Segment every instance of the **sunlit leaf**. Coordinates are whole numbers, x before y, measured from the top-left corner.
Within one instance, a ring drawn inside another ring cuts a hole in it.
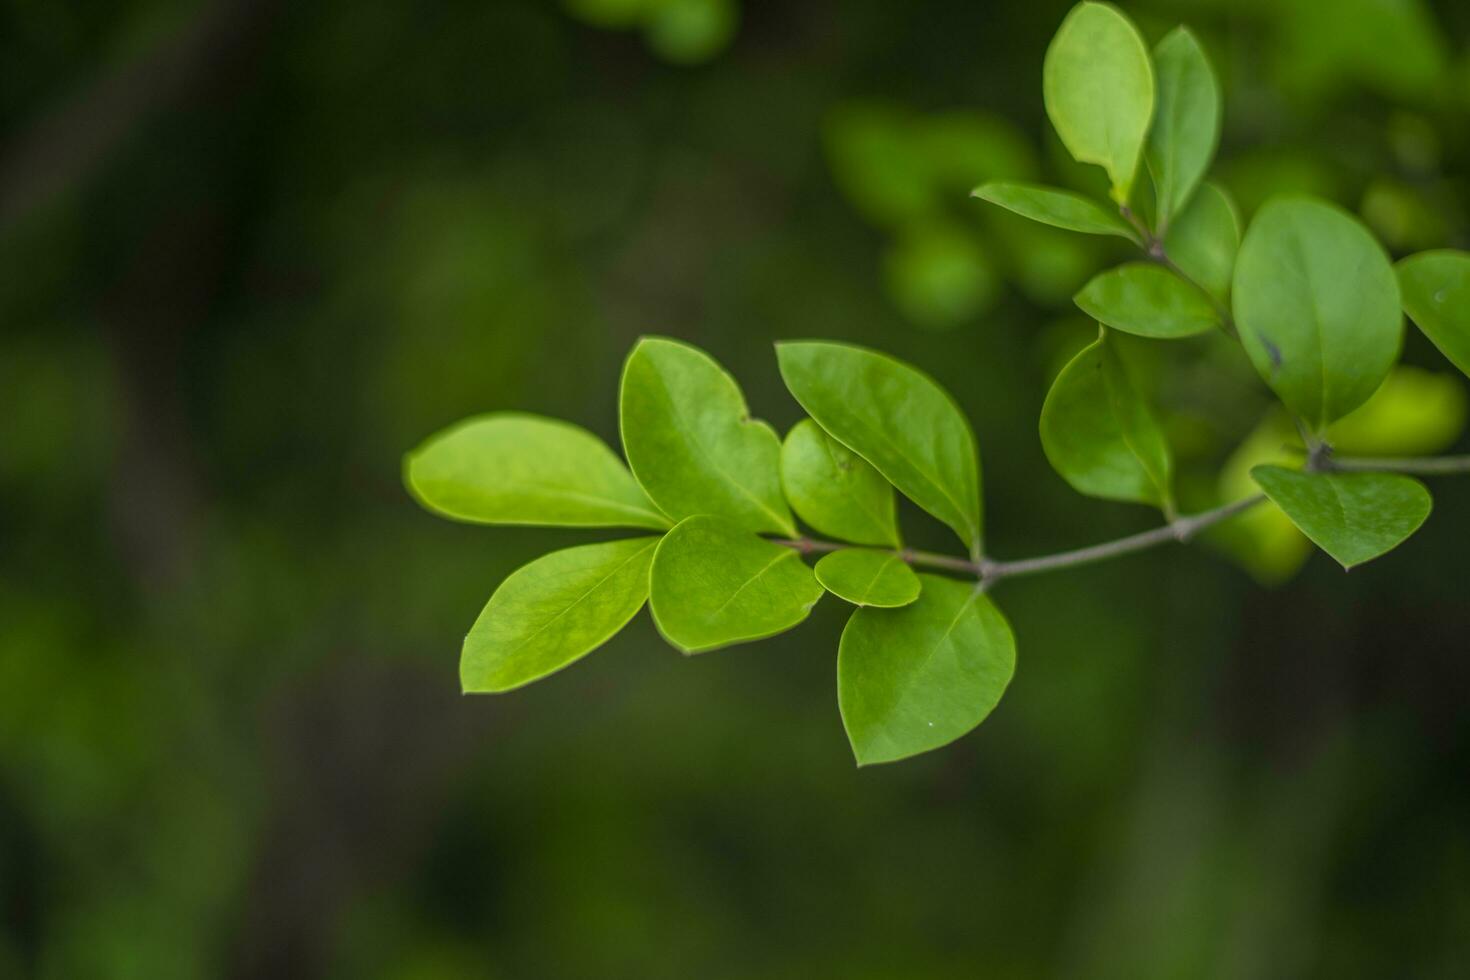
[[[1142,37],[1129,19],[1111,4],[1084,2],[1072,8],[1047,49],[1043,70],[1043,92],[1047,113],[1064,145],[1077,161],[1102,165],[1109,175],[1114,200],[1123,205],[1129,201],[1138,163],[1155,111],[1155,82],[1150,56]]]
[[[1252,471],[1253,478],[1300,530],[1347,569],[1376,558],[1398,546],[1419,528],[1431,511],[1431,497],[1422,483],[1404,475],[1384,473],[1306,473],[1275,466],[1261,466]]]
[[[725,50],[734,38],[739,18],[739,7],[735,0],[651,0],[644,24],[644,33],[650,47],[663,58],[677,64],[698,64],[709,60]]]
[[[1312,553],[1312,544],[1274,503],[1268,501],[1209,531],[1209,539],[1247,570],[1259,582],[1266,585],[1278,585],[1288,580],[1300,570]],[[1301,443],[1286,412],[1278,408],[1273,410],[1239,446],[1221,468],[1218,483],[1221,503],[1229,503],[1258,495],[1260,490],[1251,475],[1252,470],[1263,465],[1300,465],[1303,459]]]
[[[1470,375],[1470,253],[1451,249],[1421,253],[1401,260],[1397,267],[1404,308],[1412,320],[1443,354],[1465,374]]]
[[[1234,276],[1233,299],[1240,339],[1257,370],[1286,405],[1317,432],[1366,401],[1389,372],[1401,349],[1402,325],[1398,285],[1386,254],[1361,223],[1334,205],[1307,197],[1275,197],[1256,215],[1242,242]]]
[[[659,544],[652,566],[650,607],[661,633],[682,651],[693,653],[774,635],[803,622],[824,590],[794,549],[764,539],[722,518],[698,516],[681,521]]]
[[[612,450],[588,431],[561,421],[517,413],[501,413],[466,419],[427,440],[405,458],[405,483],[424,507],[451,518],[489,524],[569,526],[620,526],[665,529],[672,523],[653,505]]]
[[[826,432],[871,463],[897,489],[953,529],[972,551],[979,548],[981,529],[979,460],[971,427],[949,394],[927,375],[891,357],[855,346],[823,342],[795,342],[776,345],[782,378],[799,403]]]
[[[1239,217],[1233,203],[1226,192],[1216,184],[1206,181],[1200,186],[1183,211],[1176,215],[1170,225],[1165,242],[1166,255],[1181,271],[1222,304],[1228,300],[1234,267],[1241,240]]]
[[[1009,625],[987,596],[970,583],[923,574],[919,600],[900,609],[858,609],[842,633],[838,662],[839,705],[850,742],[859,765],[894,761],[940,747],[969,732],[989,715],[1006,689],[1014,671],[1015,645]]]
[[[465,638],[460,667],[462,687],[466,693],[506,691],[539,679],[579,659],[612,637],[638,612],[648,595],[650,566],[659,537],[647,537],[564,549],[548,554],[512,573],[497,589]]]
[[[1094,277],[1074,298],[1076,305],[1090,316],[1109,327],[1140,336],[1155,338],[1180,338],[1206,332],[1220,325],[1219,315],[1208,296],[1164,267],[1150,262],[1133,262],[1112,268]]]
[[[1433,373],[1417,368],[1401,365],[1396,367],[1368,402],[1331,426],[1328,431],[1328,441],[1340,454],[1370,456],[1424,455],[1443,451],[1455,443],[1465,427],[1467,418],[1467,396],[1464,384],[1452,373]]]
[[[1219,87],[1208,59],[1198,41],[1188,29],[1180,26],[1163,38],[1153,51],[1157,88],[1157,111],[1149,134],[1146,157],[1155,182],[1158,228],[1168,228],[1173,217],[1183,211],[1213,159],[1220,135],[1221,97]]]
[[[1172,511],[1171,477],[1172,461],[1164,434],[1131,380],[1114,344],[1105,334],[1081,352],[1058,374],[1043,407],[1039,426],[1043,448],[1054,469],[1079,492],[1100,498],[1149,504]]]
[[[828,554],[818,561],[814,570],[817,580],[830,592],[855,605],[888,608],[904,606],[916,600],[920,593],[920,580],[910,566],[895,552],[864,549],[845,549]]]
[[[1080,194],[1040,185],[1009,181],[992,181],[976,188],[971,195],[1032,220],[1066,230],[1097,235],[1112,235],[1138,242],[1137,234],[1119,214]]]
[[[677,520],[696,514],[718,515],[753,531],[795,535],[795,527],[779,484],[780,437],[765,423],[751,418],[738,385],[710,356],[692,346],[663,338],[644,338],[635,346],[624,367],[621,391],[621,427],[626,455],[640,485],[665,513]]]
[[[804,419],[792,428],[782,446],[781,462],[783,486],[788,500],[801,519],[823,534],[859,544],[898,546],[899,541],[893,488],[868,462],[835,440],[810,419]]]

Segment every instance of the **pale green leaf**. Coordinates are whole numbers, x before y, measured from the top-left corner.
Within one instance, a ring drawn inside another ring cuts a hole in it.
[[[823,342],[796,342],[776,345],[781,374],[788,388],[809,415],[830,435],[868,461],[897,489],[954,530],[973,552],[979,549],[981,528],[979,460],[971,427],[949,394],[927,375],[888,356],[854,346]]]
[[[1395,368],[1369,401],[1331,426],[1327,434],[1329,443],[1339,454],[1369,456],[1405,456],[1434,454],[1455,444],[1467,422],[1467,395],[1463,383],[1452,373],[1434,373],[1401,364]]]
[[[1149,52],[1138,30],[1124,14],[1108,3],[1083,2],[1071,9],[1047,50],[1043,70],[1043,91],[1046,110],[1064,146],[1078,162],[1102,165],[1110,178],[1113,199],[1121,205],[1129,201],[1138,163],[1155,111],[1155,80]]]
[[[677,520],[697,514],[718,515],[753,531],[795,535],[795,527],[780,487],[780,439],[767,423],[751,419],[738,384],[707,354],[687,344],[661,338],[644,338],[635,346],[624,367],[620,401],[622,439],[631,468],[640,485],[665,513]]]
[[[1106,499],[1151,504],[1172,513],[1171,455],[1162,430],[1133,384],[1114,344],[1105,333],[1081,352],[1058,375],[1043,406],[1039,429],[1044,450],[1054,469],[1079,493]]]
[[[1165,248],[1169,259],[1187,276],[1202,287],[1216,300],[1223,303],[1228,299],[1234,267],[1241,240],[1240,222],[1235,206],[1226,192],[1215,183],[1207,181],[1200,186],[1183,211],[1174,218],[1166,235]]]
[[[1388,374],[1399,353],[1403,330],[1398,285],[1387,255],[1360,222],[1334,205],[1305,196],[1274,197],[1258,212],[1245,235],[1235,269],[1232,298],[1241,341],[1257,369],[1281,400],[1316,432],[1365,402]]]
[[[1303,533],[1347,569],[1378,557],[1398,546],[1421,526],[1431,511],[1431,497],[1421,482],[1403,475],[1384,473],[1306,473],[1275,466],[1262,466],[1252,470],[1252,477]]]
[[[1077,306],[1092,317],[1107,326],[1143,337],[1174,339],[1206,332],[1219,325],[1219,317],[1211,300],[1200,290],[1160,265],[1147,262],[1134,262],[1115,267],[1097,275],[1073,298]]]
[[[659,538],[646,537],[563,549],[547,555],[513,572],[496,590],[466,637],[460,664],[461,684],[466,693],[502,692],[530,683],[566,666],[603,644],[623,627],[642,606],[649,592],[649,570]]]
[[[1119,236],[1139,244],[1138,235],[1120,215],[1079,194],[1040,185],[1011,181],[991,181],[973,190],[972,195],[1029,219],[1055,227],[1087,234]]]
[[[915,601],[920,593],[920,580],[913,570],[897,553],[866,549],[845,549],[828,554],[818,561],[814,570],[817,580],[830,592],[855,605],[885,608],[900,607]]]
[[[791,429],[782,447],[781,462],[783,487],[790,504],[804,521],[823,534],[861,544],[898,546],[899,541],[893,488],[868,462],[835,440],[810,419],[804,419]]]
[[[434,435],[405,457],[404,477],[410,491],[424,507],[450,518],[489,524],[572,526],[620,526],[664,529],[672,524],[643,493],[620,459],[596,436],[570,423],[519,413],[500,413],[471,418]]]
[[[1014,672],[1015,644],[1009,625],[996,607],[974,584],[923,574],[920,599],[900,609],[858,609],[849,620],[840,640],[838,667],[839,706],[848,736],[859,765],[895,761],[942,746],[969,732],[989,715],[1003,694]]]
[[[1222,548],[1264,585],[1279,585],[1294,576],[1311,556],[1312,544],[1275,504],[1268,501],[1209,531],[1209,540]],[[1250,473],[1260,465],[1299,465],[1302,460],[1300,440],[1285,410],[1278,407],[1273,409],[1239,446],[1222,467],[1218,482],[1221,503],[1226,503],[1256,496],[1260,491]]]
[[[656,623],[666,639],[685,652],[693,653],[774,635],[803,622],[824,591],[795,549],[766,540],[719,517],[698,516],[683,520],[660,542],[652,566],[650,606]]]
[[[1442,353],[1464,373],[1470,376],[1470,253],[1451,249],[1421,253],[1401,260],[1397,268],[1405,312]]]
[[[1154,180],[1159,229],[1167,229],[1173,217],[1183,211],[1214,157],[1220,136],[1221,94],[1211,65],[1199,42],[1187,28],[1178,27],[1163,38],[1152,52],[1157,86],[1157,107],[1145,154]]]

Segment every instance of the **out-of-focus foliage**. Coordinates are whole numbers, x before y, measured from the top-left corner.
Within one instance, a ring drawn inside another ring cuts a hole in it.
[[[847,610],[819,605],[809,626],[755,650],[685,660],[667,650],[644,615],[598,656],[509,700],[462,699],[453,670],[463,632],[499,580],[535,555],[596,540],[576,531],[475,532],[424,516],[401,491],[400,452],[458,417],[513,408],[570,418],[611,443],[619,358],[640,333],[671,333],[708,347],[742,379],[752,408],[784,429],[799,417],[770,361],[771,339],[810,335],[880,346],[929,369],[960,399],[987,449],[987,538],[1007,557],[1087,543],[1144,526],[1141,508],[1078,500],[1048,468],[1034,425],[1051,375],[1095,335],[1095,325],[1061,318],[1112,244],[1031,227],[965,195],[995,175],[1082,187],[1045,135],[1036,66],[1068,3],[744,4],[697,67],[650,50],[645,26],[605,30],[554,3],[9,3],[0,16],[0,821],[0,977],[894,977],[1457,976],[1470,958],[1464,568],[1470,497],[1459,483],[1436,486],[1436,533],[1411,540],[1411,560],[1352,571],[1315,559],[1278,591],[1261,591],[1232,567],[1184,549],[1010,588],[1006,613],[1023,637],[1024,674],[977,739],[941,756],[854,773],[830,700],[835,663],[803,630],[835,632]],[[1362,0],[1156,0],[1128,6],[1150,43],[1187,18],[1225,81],[1220,177],[1247,218],[1277,189],[1320,193],[1357,212],[1395,252],[1466,245],[1470,11],[1461,3]],[[895,103],[911,123],[992,111],[1022,166],[952,170],[914,225],[859,211],[829,133],[846,106]],[[1182,506],[1217,500],[1216,472],[1267,414],[1265,389],[1222,338],[1126,348],[1138,384],[1171,422]],[[914,329],[887,289],[886,254],[931,221],[962,230],[1002,286],[942,335]],[[1437,375],[1447,362],[1412,330],[1406,360]],[[1461,396],[1439,394],[1425,425],[1441,433]],[[918,548],[948,544],[914,520]]]

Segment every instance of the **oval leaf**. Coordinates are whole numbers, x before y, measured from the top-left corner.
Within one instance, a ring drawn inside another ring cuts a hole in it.
[[[817,580],[830,592],[855,605],[887,608],[900,607],[915,601],[920,593],[920,581],[914,571],[897,553],[863,549],[844,549],[827,555],[817,562],[814,570]]]
[[[762,539],[725,519],[698,515],[682,521],[664,537],[657,550],[652,566],[650,606],[656,623],[666,639],[688,654],[775,635],[802,622],[824,591],[795,549]]]
[[[1233,301],[1241,341],[1257,369],[1281,400],[1317,432],[1365,402],[1387,375],[1399,353],[1403,329],[1398,286],[1387,255],[1362,224],[1336,206],[1310,197],[1276,197],[1263,206],[1249,227],[1241,247],[1234,276]]]
[[[1170,339],[1198,335],[1219,325],[1219,317],[1210,299],[1200,290],[1160,265],[1144,262],[1123,264],[1097,275],[1074,298],[1076,305],[1086,313],[1107,326],[1139,336]]]
[[[1152,504],[1172,513],[1171,456],[1164,434],[1130,379],[1124,364],[1106,334],[1081,352],[1058,374],[1041,412],[1040,433],[1045,454],[1057,472],[1079,493],[1106,499]]]
[[[972,190],[973,196],[994,204],[1034,221],[1064,229],[1093,235],[1114,235],[1139,243],[1136,233],[1120,215],[1079,194],[1039,185],[1007,181],[992,181]]]
[[[924,574],[919,600],[897,610],[859,609],[851,617],[841,636],[838,663],[839,703],[844,725],[859,765],[893,761],[938,748],[966,734],[987,717],[1003,694],[1014,672],[1015,644],[1009,625],[991,601],[972,584]]]
[[[1155,103],[1155,82],[1148,49],[1133,23],[1111,4],[1084,2],[1071,9],[1047,50],[1043,71],[1044,100],[1047,112],[1064,146],[1077,161],[1104,166],[1112,185],[1112,195],[1119,204],[1128,203],[1141,152],[1153,118]]]
[[[948,393],[927,375],[893,358],[854,346],[822,342],[778,343],[777,352],[782,377],[794,397],[827,433],[871,463],[889,482],[921,507],[953,528],[972,552],[978,552],[981,531],[979,458],[970,426]]]
[[[894,494],[891,485],[865,460],[835,440],[810,419],[804,419],[791,429],[782,447],[781,460],[782,480],[787,498],[799,516],[821,533],[847,541],[863,544],[899,546]]]
[[[1442,353],[1465,374],[1470,375],[1470,253],[1452,250],[1441,250],[1414,255],[1400,261],[1397,268],[1405,312]]]
[[[1222,304],[1228,300],[1233,272],[1241,237],[1239,218],[1234,203],[1222,188],[1211,182],[1204,182],[1187,206],[1171,223],[1165,242],[1166,253],[1175,266]]]
[[[654,506],[613,451],[589,431],[561,421],[517,413],[499,413],[464,420],[427,440],[405,458],[405,481],[410,491],[425,508],[455,519],[490,524],[573,526],[619,526],[664,529],[672,523]]]
[[[1220,138],[1221,92],[1206,54],[1191,31],[1180,26],[1160,40],[1153,53],[1157,87],[1157,107],[1146,150],[1147,161],[1155,183],[1159,228],[1168,228],[1172,217],[1182,212],[1211,163]]]
[[[677,520],[697,514],[718,515],[753,531],[795,535],[795,526],[781,491],[779,469],[780,439],[766,423],[750,418],[740,387],[710,356],[692,346],[662,338],[644,338],[635,346],[624,367],[620,404],[622,438],[631,468],[640,485],[665,513]]]
[[[527,684],[569,665],[610,639],[638,612],[648,595],[650,567],[659,538],[649,537],[576,547],[553,552],[515,571],[498,587],[466,637],[460,663],[461,684],[466,693],[502,692]]]
[[[1260,466],[1251,471],[1255,481],[1303,533],[1347,569],[1380,556],[1398,546],[1421,526],[1432,508],[1429,492],[1419,481],[1403,475],[1383,473],[1305,473],[1274,466]]]

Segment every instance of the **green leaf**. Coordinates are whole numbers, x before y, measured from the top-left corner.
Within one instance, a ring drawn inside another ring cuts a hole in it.
[[[1162,266],[1146,262],[1134,262],[1115,267],[1097,275],[1073,298],[1077,306],[1095,319],[1110,327],[1143,337],[1171,339],[1196,335],[1210,330],[1219,324],[1219,316],[1209,298],[1197,288],[1186,282]]]
[[[859,765],[893,761],[940,747],[969,732],[989,715],[1006,689],[1014,671],[1015,645],[1009,625],[987,596],[970,583],[923,574],[921,595],[915,603],[896,610],[857,609],[842,633],[838,661],[839,704],[847,733]]]
[[[653,505],[615,454],[597,437],[573,424],[526,414],[504,413],[473,417],[431,437],[405,457],[405,484],[425,508],[454,519],[491,524],[570,526],[620,526],[665,529],[672,523]]]
[[[1059,374],[1044,403],[1040,421],[1041,440],[1048,459],[1059,474],[1079,493],[1106,499],[1151,504],[1172,513],[1171,456],[1164,434],[1131,380],[1114,344],[1104,332],[1097,341],[1080,352]]]
[[[899,542],[894,494],[891,486],[868,462],[835,440],[810,419],[804,419],[791,429],[782,447],[781,460],[783,488],[791,505],[803,520],[821,533],[855,543],[898,547]]]
[[[710,356],[692,346],[662,338],[644,338],[635,346],[624,367],[621,392],[621,428],[626,455],[640,485],[665,513],[677,520],[697,514],[718,515],[752,531],[796,535],[795,527],[780,487],[780,438],[766,423],[750,418],[740,387]]]
[[[1047,112],[1064,146],[1077,161],[1101,165],[1108,173],[1115,202],[1128,203],[1138,163],[1155,111],[1155,81],[1148,49],[1133,23],[1111,4],[1086,2],[1076,5],[1062,22],[1046,53],[1043,71],[1043,92]]]
[[[1164,37],[1154,49],[1153,60],[1157,77],[1157,110],[1149,136],[1146,157],[1155,182],[1159,229],[1167,229],[1173,216],[1182,212],[1214,158],[1220,135],[1221,93],[1206,54],[1193,34],[1182,25]]]
[[[1420,527],[1431,511],[1431,497],[1422,483],[1405,475],[1382,473],[1305,473],[1275,466],[1258,466],[1251,473],[1257,483],[1303,533],[1347,569],[1376,558],[1398,546]]]
[[[1387,255],[1361,223],[1337,207],[1311,197],[1275,197],[1260,209],[1244,238],[1234,273],[1233,298],[1240,339],[1255,367],[1281,400],[1316,432],[1365,402],[1388,374],[1399,353],[1403,329],[1398,286]]]
[[[1010,181],[991,181],[971,191],[973,196],[999,206],[1031,220],[1059,228],[1093,235],[1114,235],[1139,243],[1138,235],[1120,215],[1079,194],[1040,185]]]
[[[884,257],[884,284],[892,300],[908,320],[921,327],[943,331],[971,321],[994,305],[1001,293],[1001,281],[989,258],[971,230],[943,221],[918,223],[905,230]]]
[[[611,638],[639,611],[649,593],[649,571],[659,537],[646,537],[570,548],[548,554],[515,571],[498,587],[465,639],[460,666],[462,688],[467,693],[503,692],[535,681],[574,662]]]
[[[1398,279],[1402,289],[1405,312],[1442,353],[1465,374],[1470,375],[1470,253],[1450,249],[1417,254],[1401,260],[1397,265]]]
[[[777,634],[804,621],[824,590],[794,549],[761,538],[722,518],[698,516],[683,520],[663,538],[653,559],[650,608],[662,634],[685,653],[696,653]]]
[[[912,569],[897,553],[865,549],[844,549],[827,555],[818,561],[814,570],[817,580],[830,592],[855,605],[887,608],[900,607],[913,602],[919,597],[921,588],[919,579]]]
[[[978,553],[981,538],[980,469],[973,433],[952,397],[929,376],[893,358],[859,347],[825,342],[778,343],[777,352],[782,377],[794,397],[827,433],[871,463],[889,482],[921,507],[953,528],[971,551]]]
[[[1235,206],[1226,192],[1218,185],[1207,181],[1201,185],[1182,212],[1173,219],[1166,236],[1165,245],[1167,254],[1174,264],[1218,301],[1224,303],[1228,300],[1234,267],[1241,240],[1240,222]]]
[[[1395,456],[1429,455],[1446,450],[1455,443],[1465,427],[1467,419],[1467,397],[1465,387],[1455,374],[1435,373],[1408,366],[1396,366],[1368,402],[1331,426],[1326,439],[1340,455]]]

